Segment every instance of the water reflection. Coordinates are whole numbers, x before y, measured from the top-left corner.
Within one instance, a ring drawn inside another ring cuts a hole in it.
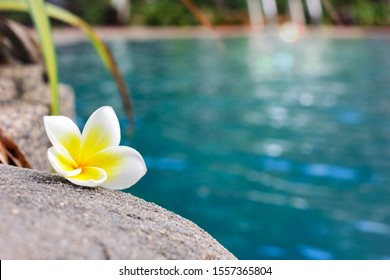
[[[129,191],[148,200],[153,201],[199,224],[240,258],[310,259],[357,258],[388,258],[390,249],[389,163],[390,153],[390,109],[389,88],[390,56],[388,50],[389,39],[336,40],[313,35],[304,37],[295,43],[287,43],[276,36],[263,34],[257,37],[226,39],[226,52],[221,53],[210,40],[183,40],[132,42],[121,41],[111,44],[135,96],[138,130],[133,139],[127,139],[123,134],[123,142],[136,147],[145,157],[148,167],[148,175]],[[78,112],[82,122],[96,107],[106,104],[114,104],[122,121],[120,98],[112,92],[108,76],[101,72],[84,45],[63,47],[60,51],[63,79],[75,86],[78,93]],[[73,54],[87,59],[75,64]],[[73,74],[93,72],[93,77]]]

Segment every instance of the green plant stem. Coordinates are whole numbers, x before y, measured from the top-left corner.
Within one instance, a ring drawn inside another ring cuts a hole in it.
[[[44,58],[46,69],[49,79],[50,88],[51,94],[51,115],[59,115],[60,111],[58,78],[57,59],[54,46],[51,30],[49,19],[46,11],[44,2],[41,0],[27,0],[30,10],[30,14],[32,18],[38,34],[42,51]]]

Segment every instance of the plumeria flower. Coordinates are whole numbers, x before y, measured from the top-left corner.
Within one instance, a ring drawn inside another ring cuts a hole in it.
[[[135,184],[146,172],[146,166],[142,157],[136,150],[126,146],[119,146],[121,134],[119,122],[114,110],[108,106],[104,106],[95,111],[90,117],[81,133],[76,124],[70,119],[64,116],[44,116],[44,123],[46,132],[53,146],[48,151],[48,158],[55,171],[74,184],[83,186],[92,187],[100,186],[111,189],[125,189]]]

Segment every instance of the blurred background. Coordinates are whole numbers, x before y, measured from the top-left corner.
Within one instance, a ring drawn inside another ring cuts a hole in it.
[[[213,25],[246,25],[250,23],[251,18],[264,23],[276,20],[279,24],[290,19],[302,20],[308,23],[355,25],[389,25],[390,0],[190,0],[68,0],[49,0],[48,2],[63,7],[80,16],[92,25],[130,25],[165,26],[186,26],[199,24],[196,17],[188,6],[196,6]],[[28,21],[28,16],[18,15],[18,17]],[[252,14],[260,11],[259,20]]]
[[[133,94],[136,116],[136,131],[134,135],[126,133],[128,125],[114,83],[106,72],[92,47],[84,41],[73,41],[59,46],[60,79],[75,88],[78,123],[82,126],[93,111],[104,104],[114,106],[123,127],[122,144],[133,146],[145,157],[149,172],[138,184],[126,191],[164,207],[194,222],[207,231],[240,259],[390,259],[390,28],[390,1],[386,0],[306,0],[195,0],[191,1],[159,0],[115,0],[72,1],[51,1],[68,9],[96,26],[123,26],[123,35],[107,41]],[[175,36],[169,39],[157,39],[150,35],[147,39],[132,38],[131,31],[136,26],[152,26],[158,28],[170,26],[173,33],[183,27],[200,25],[199,21],[214,32],[214,36]],[[219,26],[240,27],[239,32],[218,34]]]

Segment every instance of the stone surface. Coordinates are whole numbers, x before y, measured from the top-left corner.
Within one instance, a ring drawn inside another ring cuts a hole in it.
[[[45,170],[49,170],[50,166],[47,160],[46,154],[50,144],[45,132],[43,124],[43,116],[50,114],[50,108],[51,100],[49,87],[43,80],[43,70],[39,65],[9,66],[0,66],[0,127],[13,139],[34,169]],[[61,114],[74,118],[74,94],[71,88],[61,84],[60,90]]]
[[[145,201],[130,194],[98,188],[83,188],[71,184],[61,177],[49,173],[0,165],[0,259],[234,259],[236,258],[207,233],[191,222],[154,204]]]
[[[0,104],[8,104],[10,103],[17,98],[17,93],[15,85],[12,81],[8,79],[0,78]]]

